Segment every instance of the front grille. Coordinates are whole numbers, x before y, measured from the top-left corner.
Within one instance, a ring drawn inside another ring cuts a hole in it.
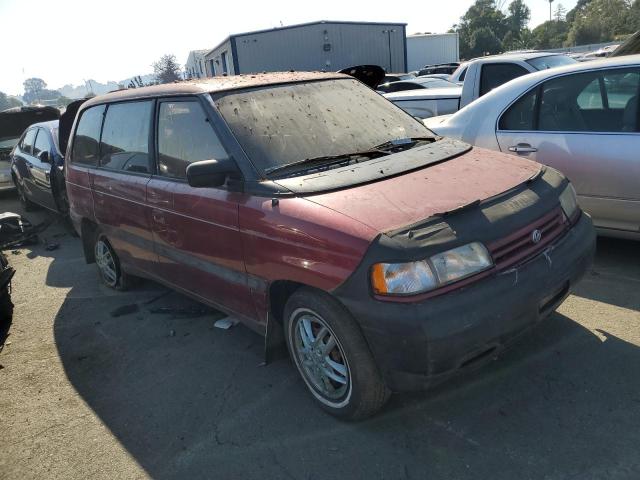
[[[520,229],[506,237],[488,244],[487,247],[492,256],[496,269],[501,270],[522,263],[539,253],[548,245],[561,235],[569,227],[560,206],[529,225]],[[534,242],[534,232],[539,232],[539,241]]]

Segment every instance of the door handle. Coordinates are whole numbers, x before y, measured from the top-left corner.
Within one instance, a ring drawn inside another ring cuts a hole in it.
[[[507,147],[510,152],[521,153],[531,153],[536,152],[539,150],[537,148],[533,147],[529,144],[524,143],[520,143],[519,145]]]

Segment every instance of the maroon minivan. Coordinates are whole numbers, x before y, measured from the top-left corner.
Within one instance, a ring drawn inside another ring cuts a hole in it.
[[[579,210],[571,183],[555,169],[434,135],[425,126],[353,78],[339,74],[309,73],[278,73],[215,78],[115,92],[86,101],[78,110],[66,154],[66,176],[71,217],[82,240],[87,261],[97,263],[103,281],[112,288],[124,289],[132,275],[153,279],[234,316],[265,337],[268,349],[284,342],[310,393],[324,409],[342,418],[360,419],[379,410],[391,392],[424,389],[456,373],[482,364],[558,307],[592,262],[596,239],[589,217]]]

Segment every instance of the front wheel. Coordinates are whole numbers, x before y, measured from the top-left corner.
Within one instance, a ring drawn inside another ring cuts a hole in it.
[[[340,418],[351,420],[363,419],[376,413],[388,400],[390,393],[382,379],[372,355],[359,328],[349,313],[343,306],[328,294],[303,287],[292,295],[285,307],[285,328],[287,345],[291,356],[309,391],[323,409]]]

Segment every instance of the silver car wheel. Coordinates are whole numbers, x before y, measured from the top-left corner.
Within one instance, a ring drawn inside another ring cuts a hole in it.
[[[118,279],[117,269],[113,254],[112,254],[111,249],[104,239],[100,239],[96,242],[95,249],[95,253],[96,263],[104,280],[110,287],[114,287],[117,283]]]
[[[351,379],[347,360],[339,341],[332,330],[322,318],[313,311],[305,309],[297,309],[292,315],[289,332],[291,336],[295,363],[307,384],[318,399],[328,405],[335,407],[343,406],[349,401],[351,392]]]

